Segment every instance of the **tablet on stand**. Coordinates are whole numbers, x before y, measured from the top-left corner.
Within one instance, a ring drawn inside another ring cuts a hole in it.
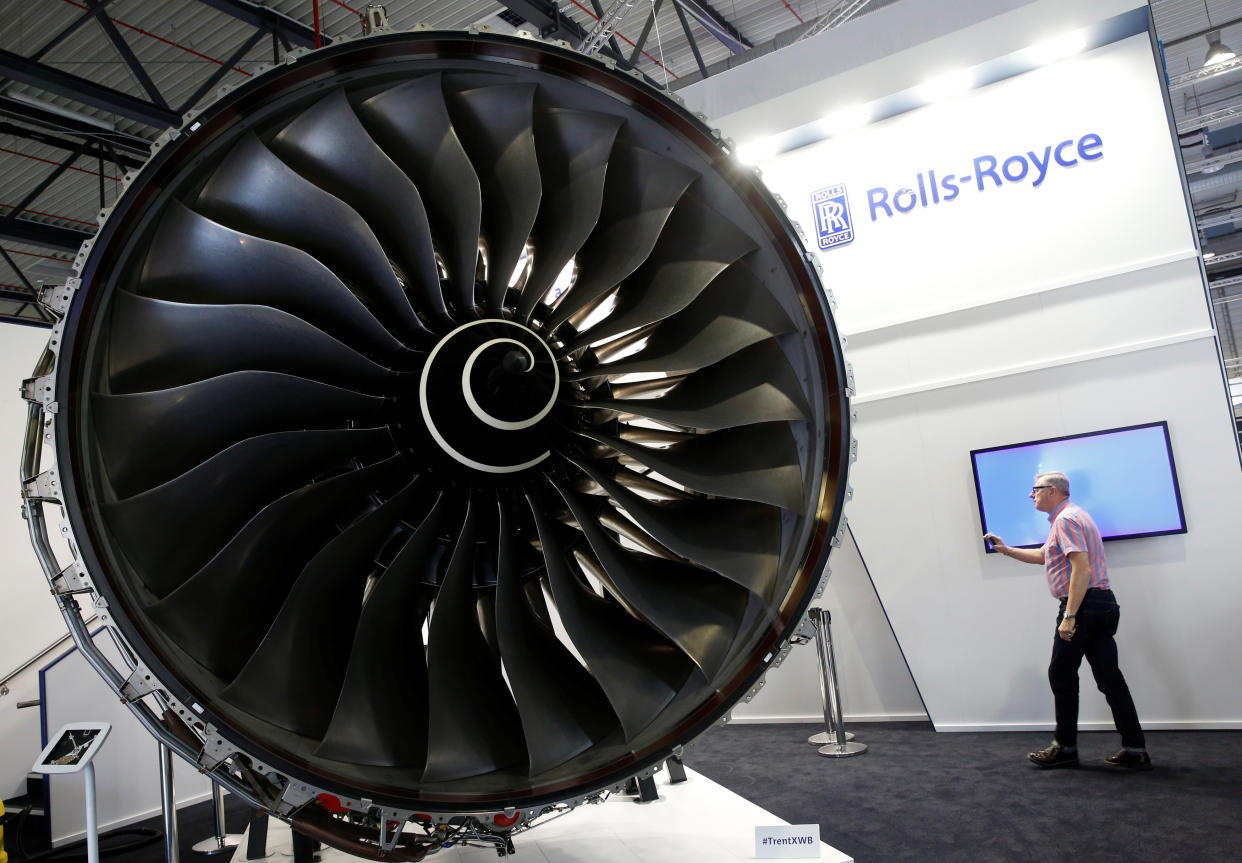
[[[75,722],[66,724],[52,737],[35,762],[32,769],[36,772],[50,775],[83,772],[85,787],[86,833],[89,863],[99,863],[99,851],[95,779],[92,761],[111,731],[111,724],[104,722]]]

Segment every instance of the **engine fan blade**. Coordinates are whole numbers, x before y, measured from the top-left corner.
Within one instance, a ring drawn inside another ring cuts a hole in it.
[[[615,309],[605,318],[571,340],[565,351],[572,352],[584,346],[666,318],[685,308],[728,266],[756,249],[750,237],[729,221],[701,202],[687,195],[676,206],[654,251],[638,270],[621,285]]]
[[[158,300],[118,291],[113,302],[113,321],[109,343],[109,369],[112,392],[121,393],[167,389],[233,372],[247,370],[281,372],[358,390],[380,393],[392,384],[395,374],[300,319],[286,313],[262,306],[197,306]]]
[[[253,132],[246,132],[215,170],[198,195],[193,208],[215,221],[247,233],[302,249],[323,262],[363,300],[394,333],[410,344],[426,343],[428,333],[415,314],[375,234],[357,212],[347,204],[300,176],[260,142]]]
[[[443,781],[490,772],[527,761],[527,755],[519,733],[520,717],[492,652],[479,629],[473,587],[476,559],[477,519],[481,502],[472,495],[448,568],[441,583],[428,628],[428,665],[430,700],[428,755],[424,781]]]
[[[416,478],[398,493],[350,525],[320,549],[298,577],[270,629],[236,678],[224,690],[222,696],[235,706],[276,725],[308,737],[321,738],[330,723],[344,677],[352,640],[361,614],[364,591],[377,551],[409,509],[428,494],[425,482]]]
[[[592,508],[577,495],[557,484],[558,489],[611,582],[627,605],[679,647],[703,672],[709,680],[713,679],[728,655],[748,602],[747,592],[714,573],[676,562],[624,549],[602,529]]]
[[[445,102],[440,74],[432,74],[398,85],[369,98],[356,107],[357,114],[372,137],[416,184],[439,242],[452,287],[451,299],[458,319],[475,318],[475,285],[482,209],[479,179],[454,130]]]
[[[337,89],[303,112],[273,138],[270,146],[274,153],[309,180],[351,206],[365,220],[405,278],[417,301],[415,307],[442,321],[450,321],[442,295],[427,216],[420,196],[412,181],[369,136],[353,110],[343,89]]]
[[[770,421],[811,419],[812,413],[800,384],[780,346],[770,339],[745,349],[720,362],[694,372],[661,397],[652,399],[592,399],[573,403],[575,407],[630,413],[658,421],[690,428],[717,429]]]
[[[720,499],[651,501],[632,492],[591,464],[570,458],[627,513],[637,525],[667,547],[691,562],[720,574],[766,599],[772,599],[780,560],[782,532],[780,510],[764,504]]]
[[[346,470],[355,458],[369,463],[393,454],[393,446],[386,429],[277,432],[250,438],[234,445],[173,480],[134,497],[103,505],[104,516],[112,531],[127,544],[129,559],[150,591],[158,597],[165,595],[209,561],[262,507],[330,470]]]
[[[536,88],[532,83],[474,88],[455,93],[449,100],[450,115],[479,178],[483,205],[483,233],[487,240],[487,279],[486,302],[490,315],[501,316],[509,284],[538,213],[542,188],[533,132],[533,100]]]
[[[279,431],[379,426],[382,422],[384,399],[276,372],[240,371],[164,390],[117,395],[93,393],[91,403],[100,451],[117,498],[130,497],[176,477],[215,454],[248,437]],[[166,446],[167,441],[177,441],[179,446]]]
[[[388,489],[400,468],[401,456],[393,457],[324,481],[308,484],[266,506],[204,566],[148,610],[161,629],[199,663],[226,682],[234,679],[273,623],[296,578],[319,550],[336,534],[335,525],[348,521],[361,510],[370,494]]]
[[[495,615],[498,645],[517,705],[530,758],[530,775],[534,776],[560,764],[598,742],[620,725],[602,688],[562,644],[548,622],[549,616],[538,577],[524,582],[518,563],[515,515],[503,504],[500,509],[500,521]]]
[[[292,314],[365,354],[382,357],[386,365],[398,365],[418,355],[403,346],[376,319],[366,307],[327,267],[300,249],[232,230],[188,209],[178,201],[171,201],[151,243],[135,293],[139,295],[182,303],[209,305],[248,304],[267,306]]]
[[[719,496],[767,503],[794,512],[801,511],[803,503],[802,469],[793,436],[787,423],[771,422],[731,428],[692,437],[663,449],[647,447],[592,430],[578,430],[579,435],[607,446],[634,459],[670,479],[691,489]]]
[[[592,675],[605,693],[624,730],[627,742],[635,739],[673,699],[695,670],[693,663],[663,635],[631,616],[615,603],[596,596],[569,568],[562,543],[556,534],[556,525],[547,514],[544,505],[527,494],[542,548],[549,584],[559,615],[570,640],[584,659]]]
[[[567,263],[587,239],[597,223],[601,211],[607,167],[615,138],[624,120],[616,116],[565,109],[548,109],[537,114],[535,126],[543,195],[540,212],[532,233],[535,250],[534,262],[517,307],[517,320],[528,321],[532,312],[549,291]]]
[[[675,372],[701,368],[715,363],[757,342],[793,331],[793,325],[788,316],[749,267],[739,261],[723,271],[682,311],[662,321],[646,334],[646,345],[622,359],[566,375],[568,380],[579,380],[603,374],[611,376],[648,372]]]
[[[577,282],[561,299],[544,323],[546,331],[551,332],[576,313],[590,307],[640,266],[652,252],[674,207],[697,176],[696,172],[676,161],[618,141],[613,148],[606,177],[602,210],[595,230],[577,255],[580,274]]]
[[[349,664],[332,720],[315,754],[342,762],[384,766],[423,767],[427,758],[429,687],[421,629],[434,597],[435,549],[448,505],[442,492],[374,585],[364,605],[349,656]]]

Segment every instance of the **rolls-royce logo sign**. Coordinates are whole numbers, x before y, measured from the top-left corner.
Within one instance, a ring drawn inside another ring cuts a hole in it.
[[[917,172],[911,183],[908,179],[903,185],[877,186],[865,190],[866,208],[871,223],[900,217],[911,212],[955,201],[966,192],[971,192],[966,198],[979,197],[1000,187],[1026,185],[1037,190],[1055,173],[1104,158],[1104,142],[1099,134],[1089,133],[1005,157],[989,154],[973,157],[968,170],[958,172],[930,169]],[[810,194],[819,249],[826,250],[848,244],[854,240],[856,234],[844,183],[818,189]]]
[[[812,193],[812,200],[819,249],[825,250],[850,243],[855,237],[845,184],[839,184],[819,189]]]

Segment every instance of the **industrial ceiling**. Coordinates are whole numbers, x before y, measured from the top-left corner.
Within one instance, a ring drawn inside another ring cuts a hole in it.
[[[360,35],[369,3],[355,0],[0,0],[0,319],[47,326],[48,314],[32,301],[41,284],[63,283],[79,243],[93,234],[100,211],[113,203],[125,173],[143,164],[153,140],[222,87],[236,86],[293,50]],[[672,90],[831,26],[848,26],[851,20],[896,0],[452,0],[388,0],[383,6],[390,27],[487,28],[500,32],[530,31],[579,46],[606,22],[602,53]],[[1231,378],[1242,376],[1242,66],[1242,57],[1206,67],[1203,61],[1212,41],[1242,51],[1242,0],[1152,0],[1151,7],[1166,63],[1166,79],[1207,268],[1215,313]]]

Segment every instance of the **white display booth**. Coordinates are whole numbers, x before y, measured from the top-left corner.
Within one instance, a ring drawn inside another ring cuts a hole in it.
[[[1234,661],[1242,642],[1234,615],[1242,600],[1234,536],[1242,499],[1242,472],[1204,279],[1144,6],[1131,2],[995,2],[949,12],[929,0],[906,0],[853,21],[845,34],[832,32],[723,73],[682,92],[688,103],[751,152],[770,152],[757,164],[816,249],[856,374],[859,458],[850,480],[857,492],[846,513],[887,620],[869,602],[836,604],[834,625],[894,632],[932,722],[941,730],[1051,728],[1053,707],[1045,676],[1056,612],[1040,568],[985,553],[969,454],[973,449],[1162,420],[1169,424],[1189,532],[1107,544],[1112,581],[1122,607],[1120,660],[1147,728],[1242,727],[1242,697]],[[757,715],[814,712],[813,695],[780,677],[747,708]],[[907,671],[901,662],[864,666],[843,650],[845,709],[851,711],[850,673],[902,680]],[[1111,728],[1111,714],[1083,668],[1082,727]],[[958,93],[933,99],[921,83],[958,68]],[[867,575],[846,554],[834,557],[834,576],[856,586]],[[869,115],[879,120],[831,135],[832,124]],[[780,80],[789,96],[765,99]],[[922,22],[923,34],[902,27],[902,20]],[[1073,51],[1053,61],[1048,47]]]

